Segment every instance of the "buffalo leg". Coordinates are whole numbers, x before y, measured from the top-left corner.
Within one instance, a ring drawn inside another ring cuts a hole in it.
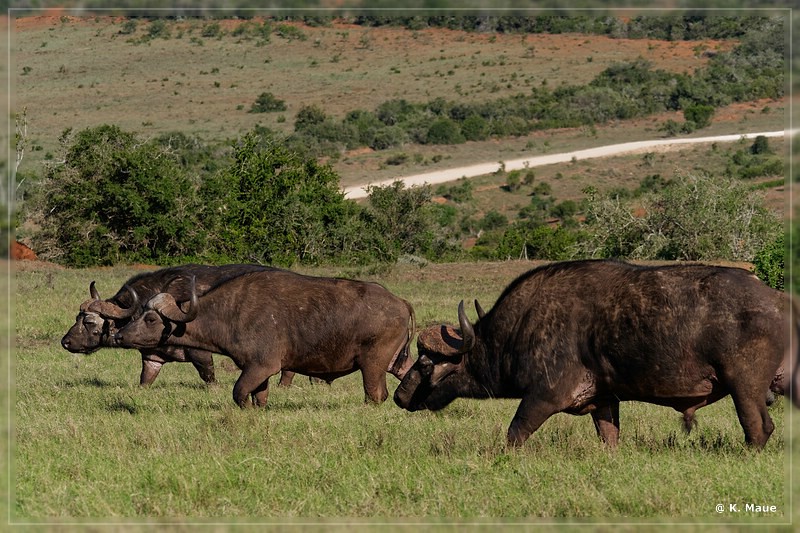
[[[158,375],[163,364],[162,362],[155,361],[142,357],[142,368],[140,378],[140,386],[146,387],[152,384]]]
[[[253,405],[260,407],[265,406],[267,402],[269,393],[269,377],[264,382],[255,389],[253,391],[251,394],[252,400]]]
[[[524,396],[509,427],[507,435],[507,443],[511,446],[521,446],[533,432],[537,430],[545,420],[560,410],[554,406],[531,396]]]
[[[388,397],[388,391],[386,381],[386,371],[380,368],[367,367],[369,368],[362,368],[362,375],[365,394],[365,402],[372,402],[376,404],[382,404]]]
[[[193,350],[187,350],[187,355],[191,362],[198,372],[202,380],[206,383],[212,383],[216,382],[214,365],[212,353],[204,350]]]
[[[618,443],[619,433],[619,401],[599,406],[591,413],[597,434],[609,447],[616,447]]]
[[[295,373],[291,371],[283,370],[281,374],[280,380],[278,385],[281,387],[287,387],[291,386]]]
[[[246,367],[236,382],[233,389],[233,400],[239,407],[243,408],[247,407],[250,395],[254,394],[254,403],[259,402],[259,396],[262,398],[264,403],[258,405],[265,405],[268,392],[268,381],[269,377],[279,372],[280,367],[273,369],[269,367],[261,366],[253,366],[251,367]]]
[[[743,394],[739,391],[734,391],[732,395],[738,418],[745,434],[745,442],[759,449],[763,448],[774,429],[774,425],[768,413],[766,404],[761,394]]]

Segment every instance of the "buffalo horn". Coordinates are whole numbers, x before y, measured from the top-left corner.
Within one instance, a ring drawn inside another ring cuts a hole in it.
[[[100,300],[100,296],[95,287],[95,281],[91,281],[89,288],[90,294],[90,299],[83,302],[80,306],[80,313],[93,312],[97,312],[94,309],[90,310],[89,308],[96,302]]]
[[[175,299],[170,293],[161,293],[153,297],[150,303],[151,307],[164,317],[175,322],[190,322],[196,318],[198,311],[198,298],[196,292],[196,281],[193,275],[190,283],[191,296],[189,302],[189,307],[186,312],[182,311]]]
[[[110,301],[104,301],[97,299],[91,302],[88,307],[88,310],[96,312],[105,318],[120,319],[128,318],[134,315],[138,309],[139,305],[139,299],[137,294],[133,288],[126,284],[125,287],[131,294],[132,302],[127,308],[123,308]],[[89,288],[94,289],[94,281]],[[98,294],[95,289],[94,294]]]
[[[477,314],[478,314],[479,319],[483,319],[484,318],[486,313],[485,312],[479,303],[477,299],[475,299],[474,302]]]
[[[472,350],[476,341],[474,330],[464,310],[464,303],[463,300],[459,303],[458,310],[458,314],[463,342],[461,347],[458,353],[463,354]]]
[[[90,296],[95,300],[100,300],[101,298],[95,286],[95,281],[91,281],[90,284],[89,288],[90,292]]]

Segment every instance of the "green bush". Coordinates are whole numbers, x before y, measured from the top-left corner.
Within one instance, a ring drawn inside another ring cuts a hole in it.
[[[551,227],[534,223],[518,222],[508,227],[501,236],[493,253],[489,254],[490,259],[517,259],[521,258],[549,260],[567,260],[573,257],[578,235],[575,231],[561,227]]]
[[[461,125],[461,131],[467,141],[480,141],[488,138],[490,130],[488,122],[482,117],[476,114],[472,114],[463,121]]]
[[[223,213],[214,232],[217,247],[231,258],[262,263],[288,266],[295,263],[314,264],[336,257],[342,249],[344,236],[338,230],[357,214],[352,202],[346,201],[340,189],[338,176],[329,166],[318,164],[314,158],[305,158],[288,149],[274,138],[250,133],[235,144],[232,164],[221,172],[208,186],[220,195],[210,210]],[[210,190],[205,196],[211,198]]]
[[[771,287],[780,290],[784,290],[785,282],[785,261],[787,253],[785,245],[785,233],[780,233],[773,241],[769,242],[760,250],[756,254],[754,261],[756,275]]]
[[[684,117],[686,121],[694,124],[696,128],[701,129],[710,125],[715,110],[713,106],[709,105],[695,104],[684,109]]]
[[[306,130],[313,126],[321,124],[325,122],[328,117],[322,108],[316,105],[304,105],[297,113],[294,126],[296,131],[301,131]]]
[[[37,222],[40,229],[32,236],[34,247],[41,258],[76,267],[125,262],[148,262],[171,263],[202,249],[204,239],[200,224],[196,217],[197,203],[193,185],[171,153],[155,142],[145,142],[115,126],[105,125],[80,131],[72,139],[66,131],[62,138],[64,149],[64,164],[49,167],[44,177],[42,188],[32,202],[31,218]]]
[[[635,214],[633,202],[599,195],[594,188],[587,189],[586,238],[581,244],[582,254],[591,257],[611,257],[637,259],[687,260],[716,260],[753,261],[757,253],[781,231],[781,224],[776,214],[766,208],[762,194],[750,189],[746,184],[722,177],[689,175],[676,178],[657,194],[646,195],[637,201],[644,214]]]
[[[448,118],[441,118],[434,121],[430,126],[427,132],[426,139],[426,144],[457,144],[464,143],[466,139],[462,133],[458,124],[454,121]]]
[[[269,92],[262,92],[251,106],[250,113],[260,113],[285,111],[287,108],[284,100],[279,99]]]

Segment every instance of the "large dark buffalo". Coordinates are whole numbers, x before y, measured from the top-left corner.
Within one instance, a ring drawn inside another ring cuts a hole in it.
[[[731,394],[747,443],[761,448],[774,430],[764,398],[783,360],[788,336],[788,296],[765,285],[745,269],[695,265],[648,267],[602,260],[556,263],[533,269],[510,284],[492,309],[472,325],[464,312],[463,301],[459,306],[460,333],[447,326],[428,328],[418,338],[419,358],[395,391],[395,403],[408,410],[441,410],[457,397],[522,399],[506,435],[510,445],[520,445],[548,418],[559,411],[578,415],[591,413],[599,434],[612,446],[617,443],[619,428],[619,401],[634,400],[669,406],[683,413],[688,427],[697,409]]]
[[[90,285],[90,299],[82,303],[75,323],[61,340],[62,347],[73,353],[90,354],[103,347],[117,347],[113,337],[117,330],[140,314],[146,301],[157,293],[168,292],[180,300],[188,300],[190,295],[187,275],[196,277],[197,291],[203,293],[216,284],[248,272],[269,270],[269,268],[256,265],[228,265],[216,267],[203,265],[190,264],[182,266],[171,267],[140,274],[128,279],[114,296],[103,301],[95,288],[94,281]],[[191,362],[206,383],[215,382],[215,375],[212,353],[206,350],[180,347],[141,348],[142,366],[139,385],[148,386],[154,382],[164,362]]]
[[[210,351],[230,356],[242,372],[233,389],[233,400],[243,408],[251,395],[253,404],[264,405],[268,396],[269,378],[282,369],[329,381],[361,369],[366,398],[379,404],[388,397],[385,373],[389,371],[400,380],[412,363],[408,355],[409,344],[414,332],[414,314],[411,306],[378,284],[351,280],[313,277],[279,270],[248,273],[214,287],[200,298],[193,290],[184,312],[171,294],[159,294],[150,299],[142,315],[116,333],[119,345],[144,349],[160,346],[178,346]]]

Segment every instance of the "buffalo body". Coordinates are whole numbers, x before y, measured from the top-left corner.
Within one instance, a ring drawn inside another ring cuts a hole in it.
[[[362,372],[366,398],[379,404],[388,396],[385,373],[390,372],[401,379],[410,366],[408,347],[414,332],[414,314],[410,304],[377,284],[352,280],[306,276],[287,271],[276,271],[247,273],[216,286],[199,298],[195,293],[182,308],[170,294],[160,294],[150,299],[142,315],[117,332],[116,337],[120,345],[145,349],[160,347],[181,347],[205,350],[229,356],[242,371],[233,389],[233,400],[243,408],[251,396],[253,404],[264,405],[268,396],[269,378],[282,369],[330,381],[358,370]]]
[[[618,441],[620,401],[634,400],[669,406],[683,413],[688,429],[697,409],[731,394],[747,442],[761,448],[774,430],[764,397],[779,369],[787,347],[789,299],[784,293],[771,289],[746,270],[702,265],[637,266],[615,261],[598,260],[555,263],[537,268],[512,281],[489,312],[472,325],[464,312],[462,303],[459,307],[460,332],[446,325],[423,330],[418,339],[419,357],[394,394],[396,403],[407,410],[441,409],[458,397],[522,399],[506,435],[510,445],[520,445],[553,413],[592,414],[599,434],[613,446]]]
[[[141,314],[143,304],[154,295],[167,291],[179,300],[187,300],[190,296],[188,279],[193,276],[196,280],[196,290],[202,294],[211,287],[245,273],[271,269],[262,266],[245,264],[214,266],[188,264],[139,274],[127,280],[115,295],[103,301],[94,288],[94,281],[90,286],[90,299],[82,303],[75,323],[62,338],[61,343],[63,348],[73,353],[89,354],[103,347],[117,347],[114,337],[117,330]],[[142,361],[140,385],[145,386],[152,384],[158,375],[163,364],[170,362],[191,362],[205,383],[215,382],[215,374],[212,353],[206,350],[181,347],[164,346],[140,349]]]

